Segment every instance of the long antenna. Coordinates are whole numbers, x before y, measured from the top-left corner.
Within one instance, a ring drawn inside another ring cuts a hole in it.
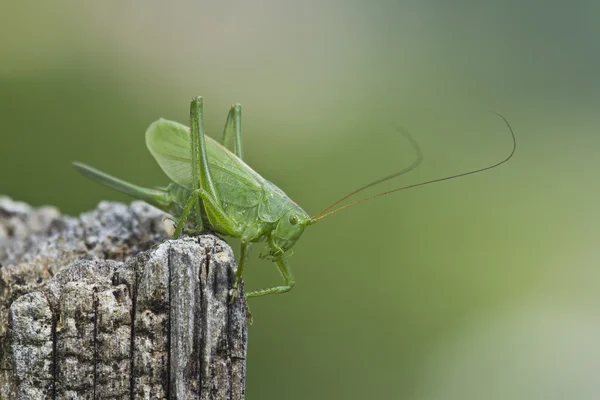
[[[323,212],[355,193],[365,188],[385,180],[389,179],[389,176],[359,189],[346,196],[310,219],[310,224],[313,224],[322,219],[342,210],[378,197],[381,197],[395,192],[429,184],[453,179],[481,172],[495,168],[509,161],[513,156],[517,148],[516,137],[510,124],[504,116],[496,112],[493,112],[501,118],[507,126],[512,137],[513,143],[513,147],[511,153],[503,160],[495,164],[486,167],[471,171],[440,178],[406,186],[369,196],[346,205],[324,214]]]
[[[316,218],[348,198],[359,192],[383,182],[399,176],[414,170],[417,166],[421,164],[423,157],[421,149],[410,133],[400,126],[396,125],[396,129],[409,140],[410,143],[417,155],[416,160],[409,166],[400,171],[394,173],[369,183],[351,192],[333,203],[311,218]]]

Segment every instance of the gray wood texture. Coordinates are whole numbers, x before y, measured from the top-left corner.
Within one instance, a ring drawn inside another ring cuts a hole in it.
[[[245,389],[247,333],[245,299],[242,286],[234,304],[229,303],[228,292],[231,287],[236,267],[232,251],[226,243],[212,235],[167,240],[172,232],[172,223],[164,220],[165,214],[141,202],[129,204],[102,202],[96,209],[77,218],[63,216],[53,207],[36,208],[0,196],[0,399],[244,399]]]

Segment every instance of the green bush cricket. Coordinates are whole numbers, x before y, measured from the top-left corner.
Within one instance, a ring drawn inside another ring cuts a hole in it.
[[[332,210],[338,204],[360,191],[408,172],[420,164],[422,157],[420,149],[410,135],[404,132],[417,154],[417,158],[409,167],[363,186],[343,197],[312,217],[273,184],[262,177],[242,161],[241,122],[241,106],[237,104],[232,106],[227,117],[221,144],[205,135],[203,124],[203,98],[197,97],[191,101],[189,128],[176,122],[160,119],[151,124],[146,133],[146,143],[149,150],[167,176],[173,181],[165,188],[144,188],[118,179],[81,163],[73,164],[84,175],[100,183],[148,203],[174,216],[177,220],[174,237],[179,237],[186,224],[193,226],[193,232],[198,233],[208,229],[222,235],[241,238],[241,250],[236,276],[230,293],[233,298],[246,266],[251,244],[263,241],[267,244],[260,257],[272,260],[277,266],[284,280],[284,285],[247,292],[247,296],[252,297],[289,292],[295,284],[285,253],[294,246],[306,227],[341,210],[369,200],[403,190],[472,174],[495,168],[511,159],[516,149],[516,139],[510,124],[502,115],[498,114],[507,126],[513,141],[512,151],[506,158],[495,164],[475,170],[406,186],[369,196]],[[228,142],[232,142],[230,148],[225,147]]]

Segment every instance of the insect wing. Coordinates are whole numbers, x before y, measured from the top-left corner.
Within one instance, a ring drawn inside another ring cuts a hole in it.
[[[258,215],[260,219],[266,222],[274,222],[280,219],[285,212],[290,209],[291,205],[295,203],[285,195],[285,193],[275,185],[270,182],[265,182],[265,192],[262,200],[259,206],[259,211]]]
[[[163,119],[159,119],[150,125],[146,132],[146,144],[150,152],[154,157],[165,174],[173,181],[184,187],[192,187],[192,179],[190,145],[189,128],[179,123]]]
[[[206,135],[206,144],[209,162],[214,181],[224,203],[231,204],[241,208],[257,206],[263,196],[262,183],[263,179],[254,171],[229,151]],[[161,168],[170,179],[182,186],[188,188],[192,187],[192,167],[190,145],[189,127],[173,121],[161,119],[152,123],[146,132],[146,143],[149,150],[156,160]]]

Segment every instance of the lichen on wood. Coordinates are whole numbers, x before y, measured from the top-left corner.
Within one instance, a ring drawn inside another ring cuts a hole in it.
[[[211,234],[168,241],[173,228],[163,213],[142,202],[135,202],[128,206],[118,203],[101,202],[97,209],[75,218],[63,216],[53,207],[34,208],[0,196],[0,399],[117,399],[147,398],[194,399],[244,399],[247,334],[245,302],[242,285],[236,301],[230,305],[228,295],[236,267],[232,251],[226,243]]]

